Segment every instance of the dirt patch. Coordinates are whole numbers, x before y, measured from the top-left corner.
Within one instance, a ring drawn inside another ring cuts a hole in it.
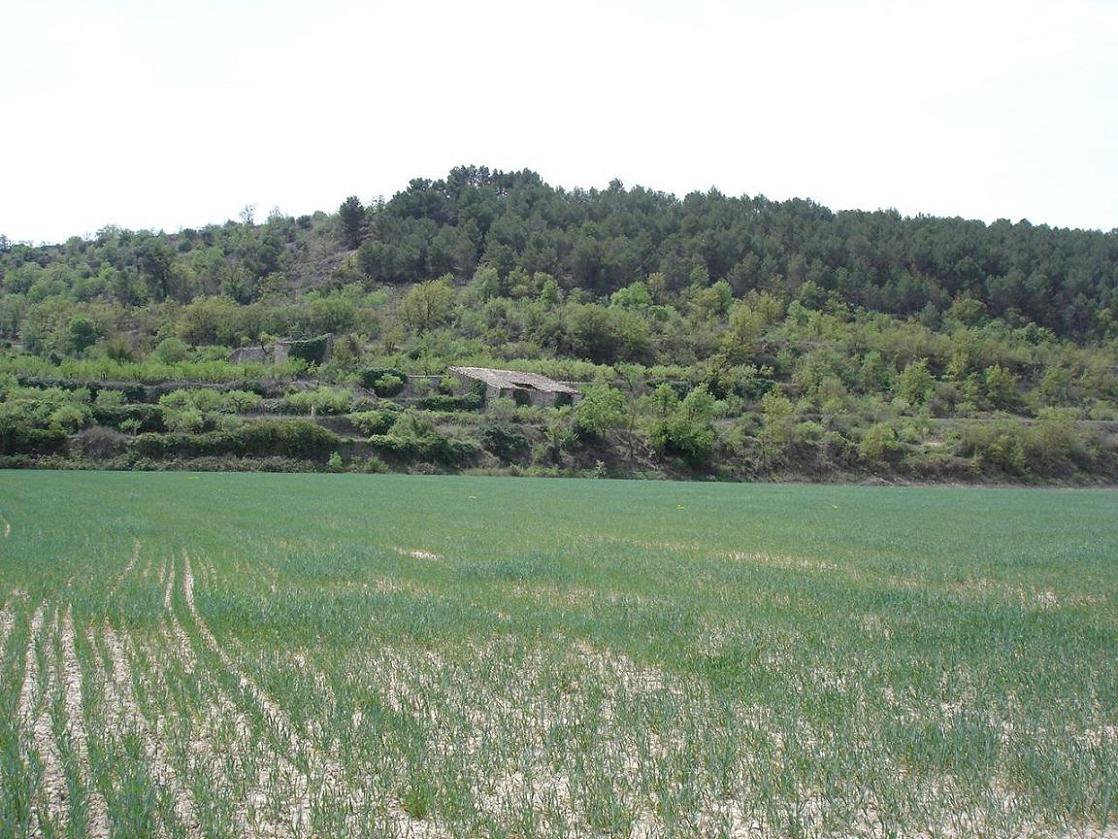
[[[74,750],[83,787],[87,791],[88,821],[88,835],[94,839],[102,839],[109,836],[109,825],[106,802],[93,786],[87,736],[84,720],[82,697],[82,675],[76,652],[74,626],[72,616],[72,609],[68,608],[62,625],[62,636],[64,700],[68,735]]]
[[[145,757],[157,782],[166,789],[172,797],[174,812],[186,829],[188,836],[201,838],[201,833],[195,817],[195,803],[190,788],[181,782],[176,771],[166,757],[166,750],[155,728],[146,719],[139,708],[133,689],[133,676],[128,655],[121,639],[109,625],[103,627],[103,635],[111,660],[111,673],[105,681],[105,694],[110,706],[114,709],[116,731],[123,732],[130,726],[137,734]]]
[[[163,603],[164,610],[170,610],[171,608],[175,577],[175,566],[172,560],[166,580]]]
[[[44,632],[44,604],[40,604],[32,617],[24,664],[24,680],[18,700],[17,717],[23,730],[30,732],[30,746],[37,754],[42,763],[43,775],[38,806],[44,806],[54,825],[65,825],[69,819],[68,791],[60,753],[53,735],[50,715],[47,706],[56,677],[51,668],[45,673],[40,672],[37,648],[41,646],[49,652],[50,627]],[[44,657],[48,664],[52,660],[49,653]]]
[[[434,552],[418,549],[407,549],[400,547],[395,547],[394,549],[399,555],[424,560],[442,560],[442,556]]]

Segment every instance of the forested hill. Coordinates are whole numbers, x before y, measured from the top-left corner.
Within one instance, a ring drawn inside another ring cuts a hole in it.
[[[81,300],[104,300],[128,304],[222,294],[243,304],[291,288],[328,287],[353,280],[399,285],[450,274],[459,281],[472,277],[479,266],[491,266],[509,289],[540,273],[555,278],[560,287],[604,296],[642,280],[656,298],[726,281],[735,296],[762,289],[818,306],[833,302],[919,319],[933,326],[960,300],[973,317],[996,317],[1015,327],[1031,322],[1078,341],[1105,338],[1118,330],[1118,231],[1103,233],[999,221],[991,225],[957,218],[903,217],[894,211],[832,211],[808,200],[771,201],[761,196],[732,198],[713,190],[683,198],[614,182],[605,190],[565,190],[548,186],[532,171],[507,173],[464,165],[437,182],[418,178],[387,202],[346,201],[333,219],[320,214],[292,219],[276,212],[262,225],[234,222],[169,235],[106,228],[91,240],[73,238],[61,246],[29,247],[0,240],[5,305],[2,328],[13,332],[22,306],[58,294]],[[337,233],[336,242],[314,235],[327,226]]]
[[[812,202],[694,193],[682,198],[638,187],[567,191],[545,185],[536,174],[460,166],[440,181],[415,180],[388,201],[348,198],[337,210],[295,218],[274,210],[261,220],[247,207],[238,221],[170,234],[105,227],[95,237],[39,247],[0,240],[0,466],[110,466],[115,468],[476,469],[550,474],[652,474],[845,479],[870,475],[924,479],[1115,481],[1118,469],[1118,233],[856,211],[833,212]],[[586,398],[574,406],[485,404],[455,389],[450,365],[516,368],[575,382]],[[312,345],[324,332],[334,335],[333,354],[276,361],[268,347],[283,337]]]

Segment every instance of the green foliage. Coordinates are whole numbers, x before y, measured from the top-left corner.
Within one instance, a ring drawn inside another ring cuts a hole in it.
[[[703,384],[694,389],[682,400],[671,406],[668,415],[653,422],[650,437],[652,444],[663,453],[680,457],[690,465],[697,468],[705,463],[710,456],[716,440],[716,434],[711,421],[714,415],[715,399]],[[666,400],[666,395],[661,391],[661,399]]]
[[[367,436],[387,434],[399,415],[398,411],[378,410],[371,410],[349,414],[347,417],[360,432]]]
[[[410,463],[419,462],[431,463],[447,468],[458,468],[468,465],[475,460],[480,451],[479,445],[474,441],[452,438],[438,432],[429,420],[414,412],[408,411],[401,414],[388,434],[371,435],[369,442],[383,454],[400,462]]]
[[[360,372],[360,381],[363,387],[373,390],[382,396],[390,396],[395,395],[401,391],[407,378],[407,374],[402,370],[392,367],[369,367]],[[388,390],[390,385],[396,389],[391,392],[382,392],[376,388],[380,382],[382,390]],[[394,379],[395,383],[381,381],[387,378]]]
[[[436,394],[425,397],[417,401],[417,406],[425,410],[455,412],[479,411],[483,404],[483,398],[475,392],[461,395],[452,395]]]
[[[212,431],[199,434],[181,433],[148,433],[139,435],[135,442],[136,452],[142,456],[156,459],[169,457],[230,455],[245,456],[273,456],[278,455],[301,458],[325,458],[330,452],[341,448],[342,440],[335,434],[315,423],[299,419],[281,420],[266,419],[246,423],[231,431]]]
[[[590,469],[589,454],[571,446],[570,435],[593,436],[592,427],[624,428],[598,443],[628,450],[606,461],[671,471],[671,437],[684,449],[682,427],[665,433],[681,398],[701,384],[718,400],[728,436],[702,468],[721,477],[751,477],[760,472],[839,475],[872,461],[901,475],[917,464],[931,476],[1107,477],[1117,448],[1112,437],[1096,435],[1086,423],[1113,420],[1118,399],[1118,328],[1111,282],[1118,256],[1113,235],[1027,225],[827,210],[811,203],[696,193],[683,198],[617,185],[587,192],[555,190],[530,172],[505,173],[464,166],[441,180],[416,180],[392,199],[367,208],[349,198],[336,214],[239,222],[167,234],[105,228],[94,237],[41,247],[17,244],[0,251],[0,377],[11,372],[23,387],[121,391],[125,403],[60,400],[48,393],[9,396],[8,420],[22,428],[77,433],[95,424],[136,432],[163,432],[165,423],[197,434],[233,431],[237,416],[258,410],[257,396],[240,405],[217,404],[211,396],[144,407],[170,384],[222,384],[275,397],[304,377],[315,387],[350,388],[355,379],[385,398],[407,391],[406,371],[437,375],[453,364],[524,370],[582,383],[626,381],[624,426],[592,418],[596,399],[562,419],[515,409],[505,421],[521,425],[548,467]],[[417,381],[409,396],[445,415],[440,422],[474,430],[482,421],[455,382],[441,383],[436,398]],[[322,336],[293,344],[289,362],[231,364],[229,349],[263,346],[288,336]],[[367,400],[300,397],[278,408],[318,414],[359,411]],[[958,419],[985,424],[996,417],[1017,424],[995,433],[959,432]],[[1075,417],[1048,424],[1052,443],[1037,443],[1044,408],[1073,411]],[[909,434],[912,416],[935,418],[940,424]],[[335,356],[324,365],[325,332],[337,335]],[[895,428],[899,449],[890,450],[881,423]],[[630,384],[623,363],[641,370]],[[362,369],[368,358],[388,367]]]
[[[385,374],[373,382],[372,388],[377,395],[383,397],[389,397],[397,395],[403,391],[407,380],[392,374]]]
[[[341,204],[338,213],[341,230],[341,237],[344,244],[348,249],[355,249],[360,245],[365,227],[365,212],[361,202],[356,196],[350,196]]]
[[[928,364],[925,358],[909,363],[896,378],[894,385],[894,391],[896,395],[912,405],[923,405],[931,395],[935,387],[935,380],[928,368]]]
[[[529,439],[521,429],[513,423],[489,420],[479,427],[479,435],[482,446],[501,460],[507,462],[512,462],[525,456],[530,447]]]
[[[609,431],[622,427],[626,418],[626,406],[625,395],[620,391],[604,383],[598,383],[586,389],[582,398],[574,408],[574,428],[580,436],[591,438],[604,438]]]
[[[352,409],[354,400],[351,391],[345,388],[324,386],[309,390],[292,392],[285,396],[282,403],[283,410],[288,413],[332,415],[349,413]]]
[[[298,340],[290,340],[289,345],[289,356],[306,362],[310,364],[321,364],[325,361],[329,340],[327,336],[323,335],[315,338]]]
[[[189,356],[190,349],[181,339],[173,336],[163,339],[155,349],[152,354],[155,359],[166,364],[172,364],[183,361]]]
[[[888,423],[876,423],[868,428],[863,435],[858,447],[858,452],[861,458],[869,465],[877,465],[886,460],[890,454],[899,448],[896,433],[892,425]]]

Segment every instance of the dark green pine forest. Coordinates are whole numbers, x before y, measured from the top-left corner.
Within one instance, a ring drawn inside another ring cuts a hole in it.
[[[105,227],[93,237],[40,246],[0,239],[0,467],[385,471],[762,479],[1104,483],[1118,477],[1118,233],[1061,229],[1031,223],[903,216],[893,211],[833,211],[811,201],[726,196],[715,190],[676,196],[614,181],[605,190],[552,188],[536,174],[462,166],[440,180],[415,179],[389,200],[349,198],[333,211],[291,218],[275,208],[262,219],[248,206],[235,221],[171,233]],[[574,384],[583,395],[575,404],[548,408],[464,391],[447,370],[454,364],[536,372]],[[276,361],[272,345],[290,339],[290,357]]]

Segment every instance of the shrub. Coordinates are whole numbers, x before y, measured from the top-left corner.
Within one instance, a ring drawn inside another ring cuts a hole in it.
[[[406,379],[390,374],[386,374],[376,380],[373,384],[373,390],[378,396],[387,397],[395,396],[404,390]]]
[[[653,446],[663,453],[679,456],[694,468],[702,465],[710,457],[717,435],[711,422],[715,405],[714,400],[704,385],[700,385],[674,406],[666,417],[659,420],[653,425],[651,436]]]
[[[473,462],[480,452],[480,446],[474,441],[448,437],[437,432],[430,421],[411,412],[406,412],[398,418],[390,434],[372,435],[369,441],[374,447],[400,461],[407,462],[426,461],[450,468],[457,468]]]
[[[502,422],[487,422],[480,427],[480,437],[483,447],[500,459],[507,462],[520,459],[528,453],[530,446],[528,438],[517,426]]]
[[[171,364],[184,361],[188,356],[190,351],[188,345],[180,339],[172,336],[162,340],[153,351],[152,355],[156,360],[167,364]]]
[[[124,393],[118,390],[110,389],[102,389],[97,394],[94,400],[94,409],[98,411],[107,411],[123,407],[126,401]]]
[[[142,404],[127,404],[117,407],[103,408],[95,401],[93,412],[93,420],[100,425],[125,430],[162,431],[165,427],[163,421],[163,411],[158,405]]]
[[[61,406],[52,411],[49,417],[49,423],[51,427],[59,428],[67,432],[75,432],[85,425],[89,414],[77,406],[71,404]]]
[[[311,339],[294,340],[289,342],[289,357],[304,361],[309,364],[319,365],[325,361],[329,338],[325,334]]]
[[[886,460],[888,455],[899,448],[894,428],[889,423],[877,423],[868,428],[864,434],[858,446],[858,452],[863,461],[871,465],[876,465]]]
[[[370,367],[362,371],[360,375],[361,384],[367,389],[371,389],[377,392],[376,383],[383,378],[387,376],[391,376],[397,379],[402,383],[406,381],[406,373],[398,368],[388,367]]]
[[[61,428],[36,428],[25,423],[15,417],[0,415],[0,455],[27,454],[48,454],[60,452],[66,448],[67,434]]]
[[[587,389],[584,397],[574,410],[576,431],[583,437],[592,438],[603,438],[608,431],[621,427],[625,420],[625,398],[623,393],[607,385],[596,384]]]
[[[268,419],[245,423],[239,428],[227,431],[215,431],[199,434],[173,433],[145,433],[136,438],[136,450],[141,456],[155,458],[190,456],[216,456],[230,454],[242,456],[273,456],[309,458],[324,457],[329,453],[342,447],[343,441],[340,437],[315,423],[303,420],[272,420]]]
[[[392,427],[398,416],[398,412],[388,411],[372,410],[350,414],[346,417],[366,436],[387,433]]]
[[[289,420],[263,420],[247,423],[233,434],[239,449],[238,453],[258,455],[271,454],[310,457],[323,454],[341,447],[342,439],[337,435],[317,424],[306,420],[293,419]]]
[[[117,456],[127,448],[128,438],[124,435],[114,430],[102,427],[93,427],[81,433],[77,439],[78,446],[83,454],[87,457],[102,460]]]
[[[180,409],[164,411],[163,420],[165,426],[169,431],[181,433],[196,432],[202,430],[205,423],[205,415],[198,409],[190,407]]]
[[[476,411],[482,407],[483,401],[480,396],[471,393],[457,396],[437,394],[423,398],[416,403],[418,407],[426,410],[454,412]]]
[[[284,398],[282,407],[285,411],[295,413],[314,413],[327,415],[344,414],[352,409],[353,397],[351,392],[343,388],[320,387],[314,390],[291,393]]]

